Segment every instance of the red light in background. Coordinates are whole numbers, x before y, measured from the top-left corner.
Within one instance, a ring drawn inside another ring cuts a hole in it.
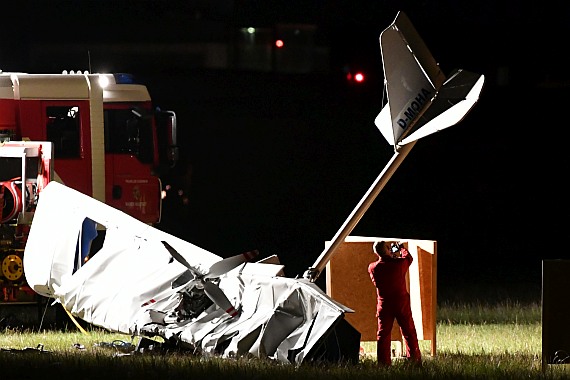
[[[277,48],[281,48],[285,45],[284,44],[283,40],[279,39],[275,41],[275,45]]]
[[[364,84],[368,79],[366,76],[365,71],[354,68],[351,68],[350,65],[346,65],[343,69],[344,77],[345,77],[347,82],[351,85],[357,86],[364,85]]]
[[[345,68],[345,75],[347,82],[353,83],[358,85],[364,83],[366,79],[364,72],[360,71],[355,71],[348,69],[350,68]]]

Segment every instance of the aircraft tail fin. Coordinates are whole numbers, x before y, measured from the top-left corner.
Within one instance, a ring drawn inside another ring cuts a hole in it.
[[[484,76],[459,69],[447,80],[428,48],[404,12],[399,12],[394,22],[380,34],[380,46],[382,55],[385,84],[388,101],[375,120],[376,125],[382,134],[392,146],[403,145],[458,123],[470,110],[477,101],[484,82]]]

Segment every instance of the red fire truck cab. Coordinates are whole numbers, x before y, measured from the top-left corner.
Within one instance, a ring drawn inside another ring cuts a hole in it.
[[[12,147],[0,151],[0,227],[0,286],[4,291],[4,302],[18,301],[20,297],[14,295],[15,289],[25,286],[23,276],[18,276],[23,240],[9,226],[17,227],[19,213],[33,208],[30,204],[22,205],[19,195],[23,189],[29,203],[39,196],[28,191],[41,190],[41,186],[27,187],[36,180],[38,166],[33,164],[32,181],[22,177],[28,175],[20,170],[22,159],[1,156],[5,152],[11,156],[16,149],[25,151],[24,157],[31,155],[41,156],[41,143],[33,148],[24,142],[51,142],[50,151],[51,178],[118,209],[146,223],[153,224],[160,222],[162,205],[162,185],[159,175],[164,169],[174,165],[178,157],[176,142],[176,114],[171,111],[162,111],[154,107],[146,86],[135,83],[132,76],[123,74],[92,74],[85,72],[54,74],[0,73],[0,146]]]
[[[134,83],[131,76],[123,74],[37,74],[5,73],[0,75],[0,140],[52,141],[54,145],[54,168],[56,179],[67,185],[125,212],[144,222],[157,224],[161,216],[161,184],[156,171],[168,161],[176,161],[176,115],[170,111],[157,112],[153,107],[149,93],[146,86]]]

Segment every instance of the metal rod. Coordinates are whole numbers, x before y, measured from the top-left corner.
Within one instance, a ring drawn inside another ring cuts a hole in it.
[[[413,141],[401,147],[396,151],[391,159],[366,193],[333,238],[330,245],[325,248],[313,265],[305,272],[304,277],[312,282],[316,281],[337,248],[346,238],[349,235],[389,180],[413,147],[417,141]]]

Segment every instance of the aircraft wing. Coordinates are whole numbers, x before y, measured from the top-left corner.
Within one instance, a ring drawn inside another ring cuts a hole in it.
[[[375,120],[376,125],[386,140],[393,146],[403,145],[458,123],[470,110],[477,101],[484,82],[484,76],[461,70],[456,71],[448,80],[445,76],[429,50],[407,17],[403,12],[399,12],[393,23],[381,33],[380,40],[386,91],[388,101]]]
[[[160,241],[167,241],[173,246],[191,263],[204,271],[221,257],[152,227],[109,206],[57,182],[50,182],[46,187],[39,202],[25,250],[24,263],[26,280],[32,289],[42,296],[54,298],[73,314],[89,322],[117,331],[130,333],[137,328],[136,321],[144,311],[143,304],[147,302],[165,302],[175,293],[170,284],[187,269],[173,259]],[[74,268],[78,255],[78,242],[81,238],[83,222],[87,217],[103,227],[106,234],[103,247],[78,270]]]
[[[323,342],[350,309],[332,300],[312,283],[302,279],[292,279],[279,276],[284,267],[273,257],[255,262],[232,263],[225,272],[220,269],[226,259],[139,221],[122,212],[57,182],[50,182],[43,191],[36,210],[24,254],[24,269],[27,282],[38,294],[53,298],[72,314],[94,325],[129,335],[160,336],[166,341],[174,340],[196,353],[233,357],[243,355],[268,357],[288,363],[298,364],[313,357],[322,347]],[[103,245],[90,259],[78,266],[78,257],[85,256],[83,239],[86,220],[94,221],[105,233]],[[232,314],[208,298],[203,291],[213,288],[222,294],[238,313]]]

